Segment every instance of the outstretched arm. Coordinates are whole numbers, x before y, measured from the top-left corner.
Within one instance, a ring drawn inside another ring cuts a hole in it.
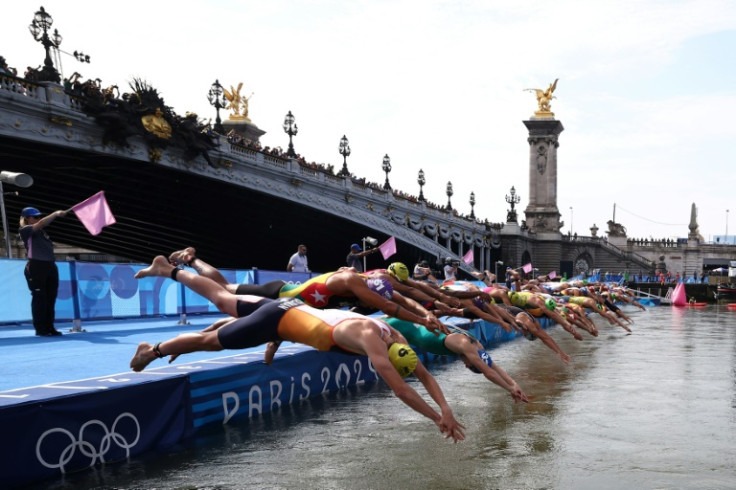
[[[37,231],[44,228],[57,218],[66,217],[67,211],[58,210],[45,216],[32,225],[33,230]]]
[[[444,333],[449,333],[446,326],[439,321],[435,316],[415,301],[402,295],[395,290],[392,296],[393,302],[405,308],[418,317],[422,318],[423,320],[419,322],[414,322],[421,324],[437,335],[437,331]]]

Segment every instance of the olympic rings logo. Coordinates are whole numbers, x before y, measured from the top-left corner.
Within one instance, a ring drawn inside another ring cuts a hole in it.
[[[98,462],[105,463],[105,455],[110,451],[113,442],[126,452],[126,457],[130,457],[130,449],[138,443],[141,434],[139,422],[133,414],[126,412],[119,415],[114,422],[110,431],[101,420],[91,420],[80,426],[78,438],[70,431],[63,428],[55,428],[47,430],[39,437],[36,447],[36,455],[40,463],[44,466],[51,469],[59,469],[63,474],[67,464],[71,461],[77,450],[84,456],[90,459],[89,468]],[[58,462],[48,462],[42,454],[41,449],[46,437],[55,433],[59,433],[69,437],[70,442],[59,454]],[[133,441],[129,442],[124,435],[118,432],[118,424],[124,419],[131,419],[135,427],[135,437]],[[104,435],[99,440],[99,447],[85,439],[85,431],[94,426],[101,428]]]

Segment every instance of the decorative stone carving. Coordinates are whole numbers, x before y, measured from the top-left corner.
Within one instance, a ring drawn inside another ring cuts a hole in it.
[[[614,222],[612,219],[607,222],[609,228],[608,233],[609,237],[626,237],[626,228],[622,224]]]
[[[537,159],[536,157],[537,165],[537,169],[540,174],[544,174],[546,170],[547,166],[547,151],[548,151],[547,147],[543,145],[539,145],[537,148]]]

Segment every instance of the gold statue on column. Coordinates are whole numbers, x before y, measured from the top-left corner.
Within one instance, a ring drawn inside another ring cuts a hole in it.
[[[250,97],[243,97],[240,93],[243,84],[241,81],[236,89],[231,86],[230,91],[223,89],[225,97],[228,101],[228,105],[224,108],[232,110],[232,113],[229,117],[230,120],[237,120],[251,122],[248,116],[248,102]]]
[[[550,111],[551,100],[556,97],[552,95],[559,79],[555,79],[546,90],[538,89],[523,89],[526,91],[535,91],[539,109],[533,114],[537,117],[553,118],[555,114]]]

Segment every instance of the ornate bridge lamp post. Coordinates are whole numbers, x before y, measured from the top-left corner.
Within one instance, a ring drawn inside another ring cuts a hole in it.
[[[297,156],[294,150],[292,138],[298,133],[298,128],[295,122],[295,119],[290,110],[284,119],[283,128],[285,133],[289,135],[289,146],[287,152],[287,156],[293,157]]]
[[[392,189],[391,188],[388,175],[392,169],[390,161],[390,157],[386,154],[383,159],[382,166],[383,171],[386,173],[386,179],[384,185],[384,189],[388,190]]]
[[[85,53],[74,50],[73,55],[80,63],[88,63],[88,65],[91,61],[90,55],[86,55]]]
[[[339,152],[343,157],[344,161],[343,162],[343,166],[341,170],[337,175],[340,176],[349,177],[350,173],[349,173],[346,161],[347,156],[351,155],[351,150],[349,146],[349,141],[344,134],[340,141],[339,146]]]
[[[423,187],[426,183],[425,175],[422,169],[420,169],[418,173],[418,177],[417,181],[420,187],[419,200],[420,201],[425,201],[425,199],[423,193]]]
[[[63,39],[56,28],[51,38],[49,37],[48,33],[53,23],[53,19],[42,6],[40,10],[35,13],[34,18],[29,26],[29,29],[35,40],[41,43],[45,49],[45,57],[44,66],[40,72],[40,81],[48,81],[60,83],[61,79],[59,73],[55,68],[51,59],[50,52],[50,48],[58,49]]]
[[[451,201],[451,197],[453,194],[453,187],[451,181],[448,181],[446,188],[446,193],[448,197],[448,202],[446,207],[448,210],[452,210]]]
[[[476,203],[475,195],[474,192],[471,192],[469,202],[471,206],[471,210],[470,217],[473,219],[475,219],[474,210],[474,206]]]
[[[511,209],[507,212],[507,222],[517,222],[517,214],[514,208],[514,206],[520,202],[520,197],[516,193],[515,187],[513,185],[510,191],[510,195],[506,195],[505,198],[506,202],[511,205]]]
[[[216,122],[214,128],[215,131],[221,134],[224,134],[224,129],[221,123],[220,110],[226,106],[226,102],[223,93],[223,88],[217,79],[212,85],[208,93],[209,103],[216,108]]]

